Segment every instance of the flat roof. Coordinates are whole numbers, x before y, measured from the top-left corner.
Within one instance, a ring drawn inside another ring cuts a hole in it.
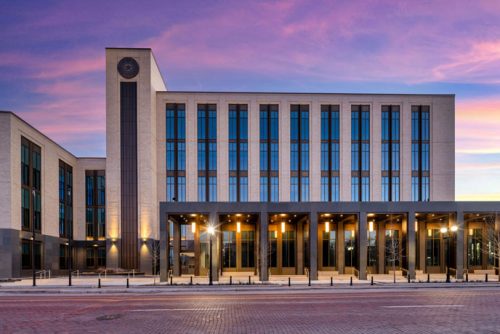
[[[177,94],[250,94],[254,95],[254,94],[287,95],[344,95],[363,96],[367,95],[390,96],[432,96],[451,97],[455,97],[455,94],[435,94],[427,93],[429,94],[397,93],[351,93],[329,92],[268,92],[258,91],[254,92],[236,91],[176,91],[168,90],[166,91],[159,91],[156,93]]]

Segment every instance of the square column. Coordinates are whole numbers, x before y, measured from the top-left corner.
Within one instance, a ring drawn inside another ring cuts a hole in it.
[[[302,275],[305,273],[304,268],[305,261],[304,256],[304,223],[305,222],[301,221],[295,225],[296,233],[296,269],[295,274]]]
[[[337,239],[338,241],[336,246],[337,248],[337,269],[339,274],[344,274],[345,268],[345,246],[344,223],[339,221],[337,229],[337,235],[338,233]]]
[[[456,234],[457,232],[456,239],[456,279],[463,279],[464,267],[464,214],[461,210],[456,213],[456,223],[458,228]]]
[[[221,232],[219,229],[218,221],[218,217],[216,212],[210,212],[208,221],[209,225],[216,227],[215,230],[215,235],[209,235],[209,246],[210,244],[210,239],[212,245],[211,249],[212,253],[212,275],[213,281],[218,281],[219,275],[220,256]]]
[[[169,261],[169,242],[168,215],[160,215],[160,281],[165,283],[168,279],[168,271],[170,266]]]
[[[359,280],[367,280],[367,216],[366,212],[360,212],[358,216],[358,220],[359,248]]]
[[[261,212],[259,219],[259,234],[260,239],[259,240],[260,244],[259,263],[259,277],[261,281],[269,281],[268,268],[268,223],[269,221],[268,212]]]
[[[180,258],[181,237],[180,224],[177,222],[173,222],[173,262],[172,267],[173,271],[172,275],[177,277],[181,275]]]
[[[309,275],[310,273],[311,280],[318,280],[318,216],[317,212],[310,212],[309,236],[310,240],[309,241],[310,266],[310,270]]]
[[[416,278],[416,235],[417,231],[415,229],[415,211],[408,211],[406,221],[407,225],[407,229],[408,251],[408,274],[411,280]]]

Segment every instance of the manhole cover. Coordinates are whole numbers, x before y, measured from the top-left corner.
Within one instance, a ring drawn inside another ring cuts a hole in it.
[[[112,314],[110,315],[105,315],[97,317],[96,319],[100,321],[107,320],[112,320],[116,319],[121,318],[122,315],[120,314]]]

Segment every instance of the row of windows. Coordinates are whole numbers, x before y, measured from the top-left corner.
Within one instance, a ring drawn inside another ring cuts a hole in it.
[[[105,196],[105,170],[86,170],[86,240],[101,240],[105,239],[106,235],[105,231],[106,227]]]
[[[60,237],[68,238],[72,237],[73,229],[73,202],[72,198],[73,196],[72,192],[73,182],[73,174],[72,167],[60,160],[59,163],[59,233]]]
[[[290,185],[290,197],[292,201],[309,201],[309,173],[310,165],[309,124],[310,118],[309,105],[293,104],[290,108]],[[248,201],[248,104],[229,104],[229,197],[230,201]],[[199,104],[197,109],[198,125],[198,201],[215,201],[217,184],[217,104]],[[167,104],[166,116],[167,128],[166,140],[167,144],[167,201],[186,201],[185,162],[185,104]],[[278,195],[270,193],[278,189],[279,177],[279,109],[277,104],[262,104],[260,108],[260,197],[261,201],[279,200]],[[352,177],[351,188],[353,201],[368,201],[370,197],[369,177],[370,173],[370,105],[351,105],[351,167]],[[321,105],[321,154],[322,200],[335,201],[339,196],[340,146],[340,105]],[[400,105],[383,105],[382,110],[382,155],[381,160],[383,201],[399,201],[400,141]],[[412,182],[412,199],[416,201],[429,201],[428,181],[430,165],[429,142],[430,127],[429,106],[412,106],[412,176],[417,177],[417,182]]]
[[[21,141],[21,219],[22,229],[27,230],[32,230],[40,232],[42,227],[41,202],[42,201],[41,194],[41,167],[42,163],[41,158],[41,148],[37,145],[22,136]]]

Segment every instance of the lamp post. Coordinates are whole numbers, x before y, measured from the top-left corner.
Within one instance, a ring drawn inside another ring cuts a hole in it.
[[[35,259],[35,248],[34,250],[35,242],[35,222],[36,218],[35,213],[35,202],[36,192],[34,187],[33,186],[32,193],[32,198],[33,196],[32,204],[33,202],[32,208],[33,212],[32,219],[32,227],[31,248],[31,253],[32,277],[33,281],[32,285],[36,287],[36,280]]]
[[[209,285],[213,285],[213,281],[212,264],[212,238],[213,236],[215,231],[214,227],[210,225],[208,228],[209,240]]]

